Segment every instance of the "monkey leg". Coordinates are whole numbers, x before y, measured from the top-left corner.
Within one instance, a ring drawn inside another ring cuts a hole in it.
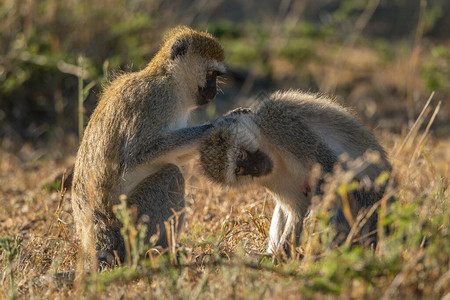
[[[299,238],[302,230],[302,221],[297,220],[292,214],[291,212],[281,205],[277,203],[273,214],[270,228],[269,233],[269,243],[267,253],[272,254],[277,254],[280,250],[284,250],[289,257],[290,253],[290,248],[287,242],[292,234],[294,234],[294,246],[297,246],[299,242]]]
[[[352,233],[352,240],[351,244],[357,244],[375,248],[377,244],[377,229],[378,215],[377,210],[371,211],[372,206],[383,196],[379,193],[372,189],[365,190],[364,188],[360,188],[349,195],[348,199],[353,220],[358,222],[352,226],[357,226],[358,230],[352,232],[352,227],[343,212],[341,207],[336,207],[336,212],[333,216],[330,223],[333,225],[337,233],[333,240],[333,244],[338,246],[344,243],[347,239],[349,234]]]
[[[368,247],[376,248],[378,236],[377,232],[378,214],[378,209],[374,211],[370,214],[368,214],[375,203],[381,199],[384,192],[378,192],[372,188],[367,190],[366,189],[362,189],[355,191],[352,195],[360,206],[357,213],[365,215],[362,221],[364,224],[358,233],[360,237],[358,243]]]
[[[334,213],[330,220],[330,224],[335,231],[335,235],[333,237],[332,244],[336,246],[339,246],[343,244],[346,240],[349,233],[350,233],[351,227],[341,208],[336,206],[334,209]]]
[[[72,202],[74,220],[76,224],[77,234],[79,236],[84,253],[87,257],[86,258],[92,259],[91,254],[95,254],[96,258],[99,263],[99,267],[103,268],[108,265],[113,267],[116,254],[123,262],[125,255],[125,249],[123,239],[120,233],[120,224],[113,214],[108,215],[99,207],[94,207],[81,198],[74,191]]]
[[[74,192],[72,200],[73,208],[73,214],[76,225],[77,234],[80,240],[84,255],[91,261],[91,254],[95,254],[100,268],[103,268],[108,265],[111,266],[115,263],[115,253],[123,260],[125,254],[125,250],[122,238],[120,234],[120,227],[114,225],[119,223],[110,221],[115,219],[115,217],[109,218],[98,209],[92,209],[92,205],[87,205],[85,201],[81,200]]]
[[[106,266],[115,266],[116,255],[122,263],[125,259],[125,247],[123,238],[120,232],[120,222],[113,217],[108,218],[102,213],[95,211],[93,216],[95,240],[96,256],[100,269],[102,269]]]
[[[267,252],[270,254],[274,254],[278,252],[281,244],[282,233],[284,232],[286,226],[286,222],[288,217],[283,210],[280,204],[276,204],[273,214],[270,227],[269,234],[269,243]]]
[[[169,222],[169,224],[173,224],[171,231],[172,237],[176,237],[182,226],[184,221],[185,195],[185,183],[183,175],[177,166],[172,164],[168,164],[159,171],[147,177],[137,186],[128,199],[128,206],[137,208],[137,221],[144,222],[147,226],[147,233],[146,242],[148,243],[151,236],[157,234],[159,228],[159,237],[156,245],[164,247],[168,247],[168,234],[166,230],[165,222]]]
[[[128,207],[135,207],[137,212],[136,219],[137,223],[143,221],[147,226],[147,234],[145,242],[148,243],[151,236],[157,233],[159,228],[160,235],[156,244],[166,248],[168,244],[166,229],[164,222],[166,222],[173,217],[175,224],[173,230],[179,232],[184,220],[184,214],[182,211],[185,206],[184,191],[185,193],[185,185],[183,176],[178,167],[172,164],[168,164],[160,170],[144,179],[134,190],[127,200]],[[94,211],[93,217],[95,241],[96,255],[101,269],[106,265],[114,266],[116,254],[122,263],[125,259],[126,252],[124,241],[120,231],[122,224],[114,217],[109,217],[98,211]],[[175,219],[172,209],[180,214]]]

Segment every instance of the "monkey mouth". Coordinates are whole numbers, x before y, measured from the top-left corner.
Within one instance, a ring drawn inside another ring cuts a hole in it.
[[[268,158],[264,158],[263,160],[259,162],[259,165],[254,167],[249,173],[252,177],[259,177],[267,175],[271,173],[273,168],[273,166],[272,161]]]
[[[197,100],[197,104],[198,106],[202,106],[210,103],[215,97],[217,92],[216,88],[206,87],[200,87],[199,85],[198,89]]]
[[[264,176],[269,174],[270,173],[271,173],[273,166],[272,167],[272,162],[269,160],[267,159],[262,161],[260,166],[259,169],[259,176]]]

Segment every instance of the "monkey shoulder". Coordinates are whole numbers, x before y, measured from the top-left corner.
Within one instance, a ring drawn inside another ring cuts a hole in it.
[[[307,127],[305,121],[304,117],[302,114],[302,107],[298,106],[297,104],[290,101],[278,100],[265,100],[259,107],[255,115],[255,122],[262,128],[276,132],[291,132],[296,129],[298,130]]]

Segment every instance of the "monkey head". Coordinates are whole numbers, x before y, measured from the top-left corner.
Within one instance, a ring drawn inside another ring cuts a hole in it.
[[[202,141],[200,149],[200,163],[205,173],[209,178],[218,183],[229,186],[243,186],[252,183],[256,178],[268,175],[273,171],[273,164],[272,160],[260,146],[259,139],[260,135],[259,130],[253,122],[250,114],[246,115],[231,116],[220,119],[214,123],[214,127]]]
[[[152,69],[159,69],[162,73],[167,75],[172,78],[173,86],[177,97],[181,100],[183,105],[189,110],[210,103],[215,97],[217,93],[217,77],[225,73],[224,60],[224,51],[214,37],[207,33],[199,32],[186,27],[182,26],[174,29],[166,34],[167,37],[161,49],[153,60],[156,64],[163,62],[161,66]]]

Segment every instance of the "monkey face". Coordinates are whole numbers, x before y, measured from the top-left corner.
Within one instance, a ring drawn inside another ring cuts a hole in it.
[[[197,104],[198,106],[202,106],[207,104],[211,102],[213,100],[217,93],[217,76],[221,75],[223,74],[219,71],[215,70],[208,70],[206,74],[206,82],[204,86],[203,87],[199,86],[198,85]]]
[[[244,114],[235,114],[227,116],[216,121],[213,128],[209,132],[202,141],[200,148],[200,163],[205,174],[212,180],[220,184],[227,186],[243,186],[253,183],[253,179],[267,175],[271,173],[273,169],[273,164],[272,160],[260,146],[260,132],[253,120],[253,115],[250,111]]]
[[[273,164],[271,158],[263,152],[258,149],[258,150],[252,153],[244,149],[240,149],[237,153],[236,158],[236,164],[235,173],[236,177],[243,176],[247,176],[258,177],[266,175],[270,173],[273,168]]]

